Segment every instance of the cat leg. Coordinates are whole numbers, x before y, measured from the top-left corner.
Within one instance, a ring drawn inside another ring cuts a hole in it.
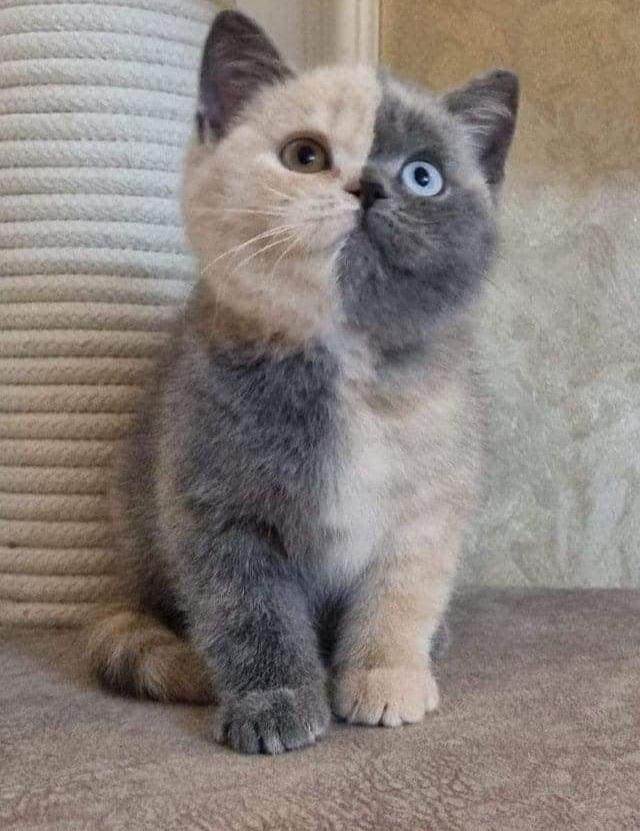
[[[460,533],[443,519],[404,528],[372,563],[357,588],[342,621],[333,662],[332,700],[335,713],[349,722],[393,726],[420,721],[425,713],[436,709],[439,702],[437,683],[431,671],[430,645],[443,617],[450,593],[460,541]]]
[[[201,572],[195,575],[191,592],[191,635],[213,678],[218,705],[215,716],[214,735],[217,740],[245,753],[277,753],[310,745],[327,730],[330,719],[324,671],[305,596],[281,550],[267,534],[242,528],[230,530],[214,538],[205,532],[199,537],[193,561],[201,563]]]
[[[432,661],[437,662],[444,658],[447,654],[450,648],[451,638],[450,628],[445,616],[441,621],[437,630],[431,639],[429,653]]]

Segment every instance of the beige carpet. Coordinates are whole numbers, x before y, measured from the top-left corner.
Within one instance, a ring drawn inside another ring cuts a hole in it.
[[[452,618],[454,644],[440,667],[443,710],[419,726],[397,730],[333,727],[329,736],[314,749],[277,758],[237,756],[206,741],[208,710],[163,706],[117,699],[94,689],[85,678],[74,644],[75,632],[5,629],[0,642],[0,829],[33,829],[157,831],[199,829],[267,831],[358,831],[362,829],[399,829],[403,831],[552,831],[566,829],[615,831],[640,829],[640,593],[631,591],[504,593],[482,592],[458,599]]]

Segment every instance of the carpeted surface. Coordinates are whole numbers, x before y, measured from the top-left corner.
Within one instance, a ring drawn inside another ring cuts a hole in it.
[[[192,829],[306,831],[397,829],[409,831],[603,829],[640,829],[640,593],[628,591],[505,593],[485,591],[458,598],[452,615],[453,644],[440,669],[443,709],[419,726],[397,730],[333,727],[329,736],[314,749],[281,757],[240,757],[207,741],[208,710],[170,707],[118,699],[95,689],[84,677],[73,632],[6,629],[0,632],[0,828],[5,829],[116,829],[162,831]]]

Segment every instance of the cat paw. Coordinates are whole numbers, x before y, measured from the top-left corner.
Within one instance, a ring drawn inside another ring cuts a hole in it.
[[[223,701],[218,707],[214,719],[214,739],[242,753],[253,754],[261,753],[274,754],[302,748],[312,744],[325,733],[330,721],[330,710],[322,690],[304,687],[295,689],[283,687],[269,690],[253,690],[236,699]]]
[[[336,715],[350,723],[396,727],[406,723],[415,723],[421,721],[426,713],[438,709],[439,695],[436,681],[429,669],[397,668],[377,668],[369,670],[349,670],[338,675],[333,685],[333,709]]]

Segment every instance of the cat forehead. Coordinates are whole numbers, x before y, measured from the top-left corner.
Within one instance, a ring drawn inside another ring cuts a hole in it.
[[[426,148],[442,160],[464,154],[465,150],[462,132],[458,123],[439,100],[437,96],[422,89],[418,90],[387,75],[382,75],[381,80],[382,92],[377,111],[372,156],[387,156],[406,155]]]
[[[365,67],[330,67],[308,72],[267,88],[263,90],[250,117],[255,126],[269,139],[280,141],[287,135],[307,131],[321,135],[357,154],[361,154],[371,146],[376,118],[382,94],[381,86],[375,72]]]
[[[285,135],[307,131],[324,136],[339,148],[363,159],[374,153],[385,155],[404,155],[426,145],[444,148],[451,140],[450,131],[455,124],[436,97],[422,90],[415,90],[388,76],[366,67],[329,67],[311,71],[265,89],[252,109],[250,119],[261,134],[274,142],[280,142]]]

